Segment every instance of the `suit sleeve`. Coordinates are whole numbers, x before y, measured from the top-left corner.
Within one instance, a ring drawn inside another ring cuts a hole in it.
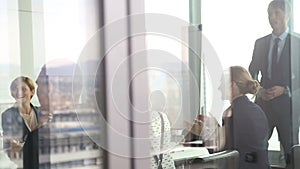
[[[254,47],[252,58],[252,59],[249,66],[249,71],[252,77],[256,80],[258,80],[258,74],[261,68],[261,58],[259,57],[258,46],[258,41],[256,41]]]

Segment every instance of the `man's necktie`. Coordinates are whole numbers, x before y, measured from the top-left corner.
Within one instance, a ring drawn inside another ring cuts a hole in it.
[[[272,58],[271,73],[272,71],[271,76],[272,80],[273,79],[277,76],[278,64],[277,59],[278,61],[278,44],[280,40],[280,38],[276,38],[274,42],[274,44],[272,52]]]

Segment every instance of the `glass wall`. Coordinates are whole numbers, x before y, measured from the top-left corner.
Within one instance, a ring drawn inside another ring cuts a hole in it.
[[[145,12],[149,19],[146,18],[146,48],[150,51],[148,54],[148,66],[154,68],[147,72],[149,77],[149,91],[150,93],[156,90],[162,91],[166,97],[166,101],[165,110],[174,128],[183,128],[183,116],[188,117],[187,106],[188,101],[182,98],[186,98],[189,96],[184,94],[189,93],[186,87],[188,84],[188,76],[189,72],[188,63],[188,52],[189,6],[188,1],[174,0],[160,2],[162,1],[145,0]],[[156,14],[162,19],[154,21],[150,19],[156,17],[152,13]],[[169,19],[173,24],[169,25],[165,22]],[[153,28],[154,23],[157,27],[157,29]]]
[[[200,21],[199,25],[202,29],[201,39],[202,39],[201,58],[200,62],[204,63],[198,72],[201,72],[201,82],[199,87],[200,99],[200,113],[212,114],[220,119],[223,111],[229,106],[228,101],[220,104],[221,109],[216,110],[214,103],[216,96],[221,94],[213,88],[220,85],[220,81],[214,81],[215,74],[211,74],[211,69],[214,69],[217,64],[212,65],[213,67],[206,62],[212,55],[208,52],[213,52],[218,61],[214,63],[220,63],[221,69],[224,70],[230,66],[239,65],[248,68],[251,61],[255,42],[258,38],[262,37],[272,32],[268,19],[267,6],[272,1],[257,1],[241,2],[237,0],[221,1],[216,2],[207,0],[202,0],[200,9],[201,13],[198,17],[193,15],[198,13],[193,10],[194,6],[187,7],[187,3],[183,3],[175,1],[170,3],[166,1],[166,6],[162,3],[155,5],[155,1],[145,1],[146,12],[162,14],[167,14],[183,20],[192,25],[197,17]],[[189,91],[188,84],[182,83],[170,78],[170,75],[160,70],[153,70],[149,72],[150,91],[155,89],[164,91],[168,95],[172,96],[171,102],[172,108],[166,108],[167,114],[173,124],[172,128],[185,128],[181,121],[174,121],[175,118],[192,120],[184,116],[173,115],[181,105],[185,113],[192,114],[188,105],[189,109],[184,109],[185,103],[176,99],[181,97],[185,98],[194,98],[190,92],[188,97],[181,95],[178,88]],[[191,64],[191,54],[189,50],[192,44],[189,44],[187,49],[168,36],[166,37],[159,37],[155,35],[147,35],[147,47],[151,49],[159,49],[163,51],[167,51],[177,59],[185,64]],[[272,136],[269,141],[269,158],[272,165],[284,166],[284,156],[282,153],[282,147],[278,139],[278,134],[275,127]],[[292,96],[293,118],[291,122],[294,126],[293,133],[294,139],[298,140],[299,135],[297,131],[299,118],[298,117],[298,92],[297,88],[299,82],[292,79],[297,79],[297,75],[291,77],[293,90]],[[297,33],[300,32],[299,20],[298,1],[291,1],[293,9],[292,18],[290,29]],[[292,72],[298,72],[299,62],[297,58],[299,46],[297,46],[297,42],[292,41],[295,45],[292,50],[295,57],[291,59]],[[191,31],[187,28],[184,32],[182,37],[188,39],[189,43],[193,43],[193,39],[188,35],[192,35]],[[183,74],[181,74],[184,67],[177,66],[174,70],[180,72],[178,75],[184,81],[189,83],[191,81],[185,79]],[[205,42],[211,45],[209,50],[205,49]],[[171,65],[166,62],[164,66],[165,70],[170,71],[167,67]],[[250,100],[254,101],[254,97],[249,95]],[[193,1],[189,1],[190,5],[194,5]],[[171,95],[165,88],[173,92]],[[179,3],[181,8],[176,8]],[[189,7],[189,11],[185,10]],[[191,15],[187,16],[188,12]]]
[[[52,114],[52,121],[39,128],[39,164],[41,169],[46,168],[101,168],[102,164],[102,151],[98,143],[101,137],[105,137],[99,124],[101,113],[98,107],[94,92],[95,86],[95,71],[88,72],[92,69],[97,70],[97,58],[85,58],[88,56],[82,56],[82,52],[91,38],[100,27],[99,4],[96,0],[89,1],[75,0],[54,0],[35,1],[27,0],[23,1],[13,0],[0,0],[0,36],[2,37],[0,41],[1,68],[0,75],[2,80],[0,90],[1,102],[0,100],[1,112],[14,105],[15,100],[10,93],[10,84],[15,77],[20,76],[27,76],[34,80],[37,84],[37,89],[31,101],[32,104],[40,108],[42,114]],[[16,163],[19,169],[23,167],[23,156],[22,152],[10,152],[8,155],[12,161]],[[4,143],[9,139],[7,135],[4,135]]]
[[[293,28],[296,33],[300,33],[300,24],[298,20],[299,20],[299,15],[300,17],[298,7],[300,4],[299,4],[300,2],[298,0],[294,0],[292,1],[293,5]]]
[[[37,83],[37,90],[31,101],[33,105],[39,106],[43,114],[53,114],[52,122],[39,129],[39,146],[40,168],[101,168],[103,163],[103,153],[100,143],[104,137],[102,122],[105,118],[104,101],[109,107],[109,134],[107,138],[112,144],[107,147],[110,152],[109,159],[111,168],[138,166],[146,164],[150,161],[135,164],[132,159],[149,151],[139,149],[137,145],[149,146],[146,141],[141,143],[138,136],[148,137],[148,132],[149,116],[143,112],[155,110],[154,102],[164,103],[162,110],[170,121],[171,127],[171,147],[190,139],[185,135],[200,114],[216,116],[220,123],[221,116],[228,103],[215,104],[215,96],[221,93],[214,88],[218,87],[221,78],[210,73],[215,70],[222,71],[231,65],[240,65],[247,68],[251,60],[255,40],[271,32],[268,21],[267,6],[270,1],[257,0],[246,2],[234,0],[216,2],[207,0],[196,3],[196,1],[169,0],[165,1],[147,0],[143,3],[131,3],[123,2],[119,7],[107,0],[105,17],[100,15],[98,0],[50,0],[36,1],[0,0],[0,76],[2,80],[0,87],[0,113],[14,105],[15,101],[10,92],[10,84],[15,77],[22,75],[30,77]],[[274,132],[269,142],[269,151],[276,155],[270,154],[271,159],[282,158],[277,132]],[[297,88],[299,80],[292,83],[293,99],[294,127],[298,128],[298,113]],[[292,28],[295,32],[300,32],[299,15],[297,11],[299,1],[294,1],[294,8]],[[96,54],[90,54],[91,42],[99,40],[95,36],[106,38],[105,45],[97,48]],[[23,163],[23,154],[11,152],[7,156],[22,169]],[[133,11],[132,13],[146,13],[141,15],[135,15],[125,18],[130,10],[122,11],[126,8],[134,9],[134,5],[145,7],[145,11]],[[296,73],[300,64],[296,56],[292,57],[292,68]],[[160,90],[163,95],[152,102],[150,96]],[[107,24],[103,32],[105,36],[99,34],[102,18]],[[146,29],[131,37],[130,31],[134,32],[140,26]],[[107,53],[105,60],[98,57],[103,55],[102,47]],[[104,99],[96,96],[104,96],[106,92],[110,96]],[[107,91],[102,91],[102,85],[107,85]],[[4,143],[9,139],[5,134]],[[208,129],[207,136],[213,131]],[[298,133],[293,134],[298,140]],[[299,51],[293,50],[295,56]],[[120,83],[129,80],[128,84]],[[142,16],[142,20],[135,20]],[[146,60],[139,60],[146,56]],[[138,25],[133,22],[140,21]],[[129,60],[128,55],[133,56]]]
[[[239,65],[248,69],[252,57],[255,40],[273,32],[269,23],[267,10],[270,0],[266,1],[251,1],[244,3],[236,0],[220,1],[216,6],[216,2],[203,0],[202,5],[203,36],[204,36],[211,42],[224,69],[228,68],[230,66]],[[292,74],[290,78],[292,87],[292,100],[293,114],[290,120],[293,125],[293,131],[285,131],[293,134],[293,142],[297,143],[299,133],[297,132],[299,127],[298,121],[299,121],[298,115],[299,110],[298,103],[298,89],[299,83],[298,76],[292,72],[299,72],[299,60],[295,58],[299,58],[299,46],[297,40],[291,40],[291,70]],[[272,166],[284,166],[285,164],[284,155],[282,151],[282,146],[278,140],[278,134],[275,127],[272,137],[269,140],[269,160]],[[291,22],[289,26],[294,32],[299,33],[298,11],[299,1],[290,1],[293,9]],[[208,103],[211,101],[213,93],[209,93],[206,98]],[[215,15],[216,11],[218,11],[219,15]],[[249,96],[250,100],[255,98]],[[290,118],[288,114],[286,118]]]

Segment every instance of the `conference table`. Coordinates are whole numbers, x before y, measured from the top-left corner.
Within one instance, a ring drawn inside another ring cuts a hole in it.
[[[233,169],[237,168],[238,164],[238,151],[234,150],[226,150],[218,152],[212,152],[210,151],[210,147],[201,147],[185,146],[181,144],[175,146],[171,149],[170,153],[174,160],[177,169],[181,169],[185,168],[190,169],[229,169],[227,168]]]

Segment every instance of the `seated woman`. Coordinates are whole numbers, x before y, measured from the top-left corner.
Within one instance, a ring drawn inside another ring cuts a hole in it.
[[[171,126],[168,117],[165,112],[165,98],[166,100],[164,93],[158,90],[156,90],[151,93],[150,98],[151,116],[150,133],[152,153],[153,158],[151,158],[151,168],[154,169],[175,169],[175,165],[173,160],[169,152],[169,151],[171,147]]]
[[[255,80],[253,80],[251,76],[245,68],[238,66],[231,66],[230,69],[230,81],[229,87],[231,90],[231,94],[222,93],[224,99],[230,99],[231,106],[224,112],[225,125],[226,133],[226,149],[236,149],[239,153],[239,169],[269,169],[268,154],[268,130],[269,132],[268,122],[264,112],[260,107],[251,101],[249,99],[245,94],[253,94],[257,93],[259,87],[259,83]],[[219,87],[224,91],[225,87],[224,83]]]

